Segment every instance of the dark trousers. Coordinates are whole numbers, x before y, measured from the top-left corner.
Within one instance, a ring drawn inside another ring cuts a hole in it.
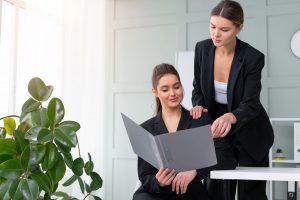
[[[235,200],[236,185],[238,188],[238,200],[267,200],[266,191],[266,181],[237,181],[233,180],[229,181],[229,188],[225,188],[230,191],[224,191],[224,180],[220,180],[207,178],[205,181],[205,186],[207,190],[210,200],[223,200],[226,192],[230,192],[231,200]],[[265,167],[269,166],[269,161],[268,154],[262,161],[258,161],[252,158],[242,147],[239,142],[221,139],[216,141],[215,140],[216,151],[218,162],[216,169],[233,169],[237,166],[252,167]]]
[[[141,188],[138,189],[133,196],[133,200],[208,200],[208,198],[203,186],[201,180],[196,180],[198,181],[193,180],[189,185],[186,193],[181,195],[179,193],[178,195],[170,190],[155,194],[150,193]]]

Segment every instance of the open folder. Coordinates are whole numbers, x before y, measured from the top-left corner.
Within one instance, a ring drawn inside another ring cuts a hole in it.
[[[137,155],[158,169],[161,167],[166,167],[174,169],[178,172],[208,167],[217,164],[217,162],[213,140],[209,124],[201,127],[181,130],[171,134],[163,134],[154,136],[122,113],[121,113],[133,150]]]

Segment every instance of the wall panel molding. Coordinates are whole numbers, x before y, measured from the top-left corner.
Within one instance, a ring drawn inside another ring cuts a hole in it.
[[[177,14],[180,7],[181,0],[163,0],[165,1],[157,0],[150,0],[152,1],[146,0],[114,0],[114,19],[117,20],[142,18],[157,17],[162,17],[171,15],[175,15]]]
[[[298,0],[267,0],[267,4],[268,6],[273,5],[280,5],[284,4],[285,5],[287,4],[300,3],[300,1]]]

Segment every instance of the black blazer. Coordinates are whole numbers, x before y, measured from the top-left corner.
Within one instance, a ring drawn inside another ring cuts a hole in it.
[[[171,186],[160,187],[158,182],[155,176],[158,170],[150,164],[138,156],[138,173],[139,179],[142,183],[142,185],[139,189],[139,192],[143,191],[151,193],[167,193],[172,192]],[[182,107],[182,112],[180,120],[178,126],[177,131],[201,126],[206,125],[211,123],[211,118],[209,114],[205,114],[200,119],[194,120],[190,115],[189,111]],[[148,120],[141,124],[141,126],[154,135],[158,135],[168,133],[168,131],[163,120],[161,112],[156,116]],[[201,181],[195,179],[200,179],[200,176],[196,176],[198,177],[193,180],[201,182]]]
[[[230,134],[234,134],[241,143],[243,147],[255,160],[260,161],[267,155],[269,150],[273,143],[274,137],[273,130],[268,116],[260,101],[261,83],[261,72],[264,66],[264,55],[253,47],[237,38],[235,52],[229,76],[227,91],[227,107],[228,111],[233,113],[237,119],[237,124],[234,125]],[[193,84],[194,88],[192,94],[192,100],[193,106],[200,105],[208,109],[209,112],[214,112],[215,95],[214,82],[214,63],[215,47],[211,39],[207,39],[196,44],[194,66],[194,79]]]

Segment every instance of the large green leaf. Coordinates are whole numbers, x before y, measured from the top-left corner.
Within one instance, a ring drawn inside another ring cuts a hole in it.
[[[91,196],[95,199],[93,200],[102,200],[100,197],[93,195]]]
[[[52,141],[54,137],[52,133],[49,129],[42,129],[39,133],[37,137],[37,141],[40,143],[46,143]]]
[[[59,98],[55,98],[51,99],[48,105],[47,112],[48,110],[48,117],[52,125],[56,125],[57,124],[63,119],[65,112],[64,106],[62,102]]]
[[[92,161],[87,161],[84,166],[85,172],[87,175],[91,175],[89,174],[93,171],[94,165]]]
[[[57,164],[59,154],[56,146],[52,143],[48,143],[46,146],[46,153],[42,163],[42,166],[43,170],[47,171],[48,170],[55,166],[56,162]]]
[[[9,189],[13,181],[12,180],[8,180],[6,181],[0,185],[0,199],[3,200],[10,200],[9,191]]]
[[[40,162],[43,158],[45,154],[46,150],[45,146],[38,144],[39,145],[33,144],[29,144],[22,153],[21,156],[21,164],[24,171],[26,171],[34,169]]]
[[[37,77],[35,77],[31,79],[28,85],[28,91],[34,99],[37,99],[35,100],[41,101],[42,99],[40,95],[39,94],[41,90],[45,87],[46,87],[45,83],[39,78]]]
[[[10,159],[0,164],[0,176],[7,179],[15,179],[20,177],[22,173],[22,169],[20,161],[16,159]]]
[[[18,154],[21,154],[28,145],[29,143],[29,141],[24,139],[24,135],[23,132],[22,132],[18,130],[17,129],[14,133],[16,144]]]
[[[28,90],[32,97],[39,101],[44,101],[48,100],[51,95],[53,91],[53,86],[46,86],[45,84],[40,78],[36,77],[31,79],[28,85]]]
[[[80,157],[76,159],[73,161],[72,169],[73,173],[77,175],[77,176],[81,176],[83,174],[84,162],[82,158]]]
[[[77,143],[76,133],[70,128],[65,126],[64,127],[60,127],[56,129],[55,128],[54,135],[55,139],[59,141],[62,144],[68,147],[75,147]]]
[[[53,183],[52,179],[51,182],[52,180],[53,186],[52,193],[56,192],[56,191],[58,187],[59,183]],[[50,175],[48,174],[47,174],[48,176]],[[51,177],[49,178],[51,179]]]
[[[62,200],[71,200],[71,197],[66,193],[58,191],[58,192],[53,193],[54,196],[58,197],[62,197]]]
[[[39,196],[39,187],[35,180],[27,179],[21,179],[20,184],[20,191],[24,200],[34,200],[38,198]]]
[[[14,119],[10,117],[6,117],[3,119],[4,125],[4,127],[7,133],[7,134],[12,135],[14,131],[16,128],[16,123]]]
[[[40,188],[50,195],[51,195],[52,191],[52,183],[50,179],[47,175],[40,171],[34,171],[31,176],[33,180],[35,180],[37,184],[38,184]]]
[[[39,126],[45,127],[48,128],[50,124],[47,114],[47,110],[45,108],[41,108],[36,110],[35,110],[29,113],[27,113],[23,112],[20,117],[20,122],[27,122],[27,123],[30,127]]]
[[[99,174],[95,172],[91,172],[90,174],[92,181],[90,185],[91,190],[93,191],[97,190],[102,187],[103,181]]]
[[[24,171],[28,171],[31,163],[30,162],[31,155],[30,152],[30,146],[31,145],[27,146],[24,150],[21,155],[21,164],[22,168]],[[33,159],[36,159],[36,157],[33,157]]]
[[[31,112],[38,109],[41,105],[41,102],[34,100],[36,99],[30,98],[23,104],[22,108],[22,112],[29,113],[27,112]]]
[[[55,167],[54,167],[47,171],[47,173],[50,177],[51,178],[53,183],[55,184],[59,182],[64,176],[65,175],[66,167],[63,159],[61,155],[59,154],[57,163],[56,163]]]
[[[32,127],[33,126],[31,118],[31,113],[22,112],[20,116],[20,123],[26,122],[29,126],[30,127]]]
[[[64,160],[67,166],[71,169],[72,169],[73,163],[73,158],[71,153],[63,153]]]
[[[9,155],[13,157],[15,156],[17,152],[16,149],[16,144],[15,140],[11,139],[0,139],[0,155],[5,155],[3,154]]]
[[[81,177],[78,177],[78,183],[79,183],[82,194],[85,194],[85,188],[83,180],[82,181]]]
[[[80,124],[78,122],[72,121],[64,121],[58,125],[60,126],[58,127],[62,127],[64,126],[68,127],[75,132],[77,132],[80,128]]]
[[[21,188],[20,190],[21,185],[20,183],[21,179],[16,179],[15,181],[14,179],[9,189],[9,196],[14,200],[23,200],[22,197]]]
[[[44,129],[49,130],[44,127],[40,126],[35,126],[31,128],[25,133],[25,134],[24,138],[27,139],[31,140],[36,139],[40,132]]]
[[[36,110],[30,113],[31,115],[32,125],[35,126],[40,126],[48,128],[50,124],[47,113],[47,109],[46,108],[43,108]]]
[[[90,187],[86,182],[85,185],[85,189],[87,193],[91,193],[92,191]]]
[[[78,176],[76,175],[71,176],[67,181],[65,181],[62,185],[66,187],[71,185],[72,184],[76,181]]]
[[[22,131],[20,132],[25,133],[31,128],[30,124],[25,121],[23,122],[21,122],[18,127],[18,129],[17,127],[18,131]]]
[[[12,159],[12,157],[10,155],[6,154],[2,154],[2,156],[0,153],[0,164],[8,160]]]
[[[53,86],[47,86],[41,89],[43,90],[40,90],[39,95],[41,97],[41,101],[47,101],[51,95],[53,91],[54,87],[53,89]]]
[[[56,139],[54,139],[55,145],[56,143],[58,150],[59,148],[59,151],[65,154],[72,152],[71,151],[71,147],[66,146],[64,145]]]

